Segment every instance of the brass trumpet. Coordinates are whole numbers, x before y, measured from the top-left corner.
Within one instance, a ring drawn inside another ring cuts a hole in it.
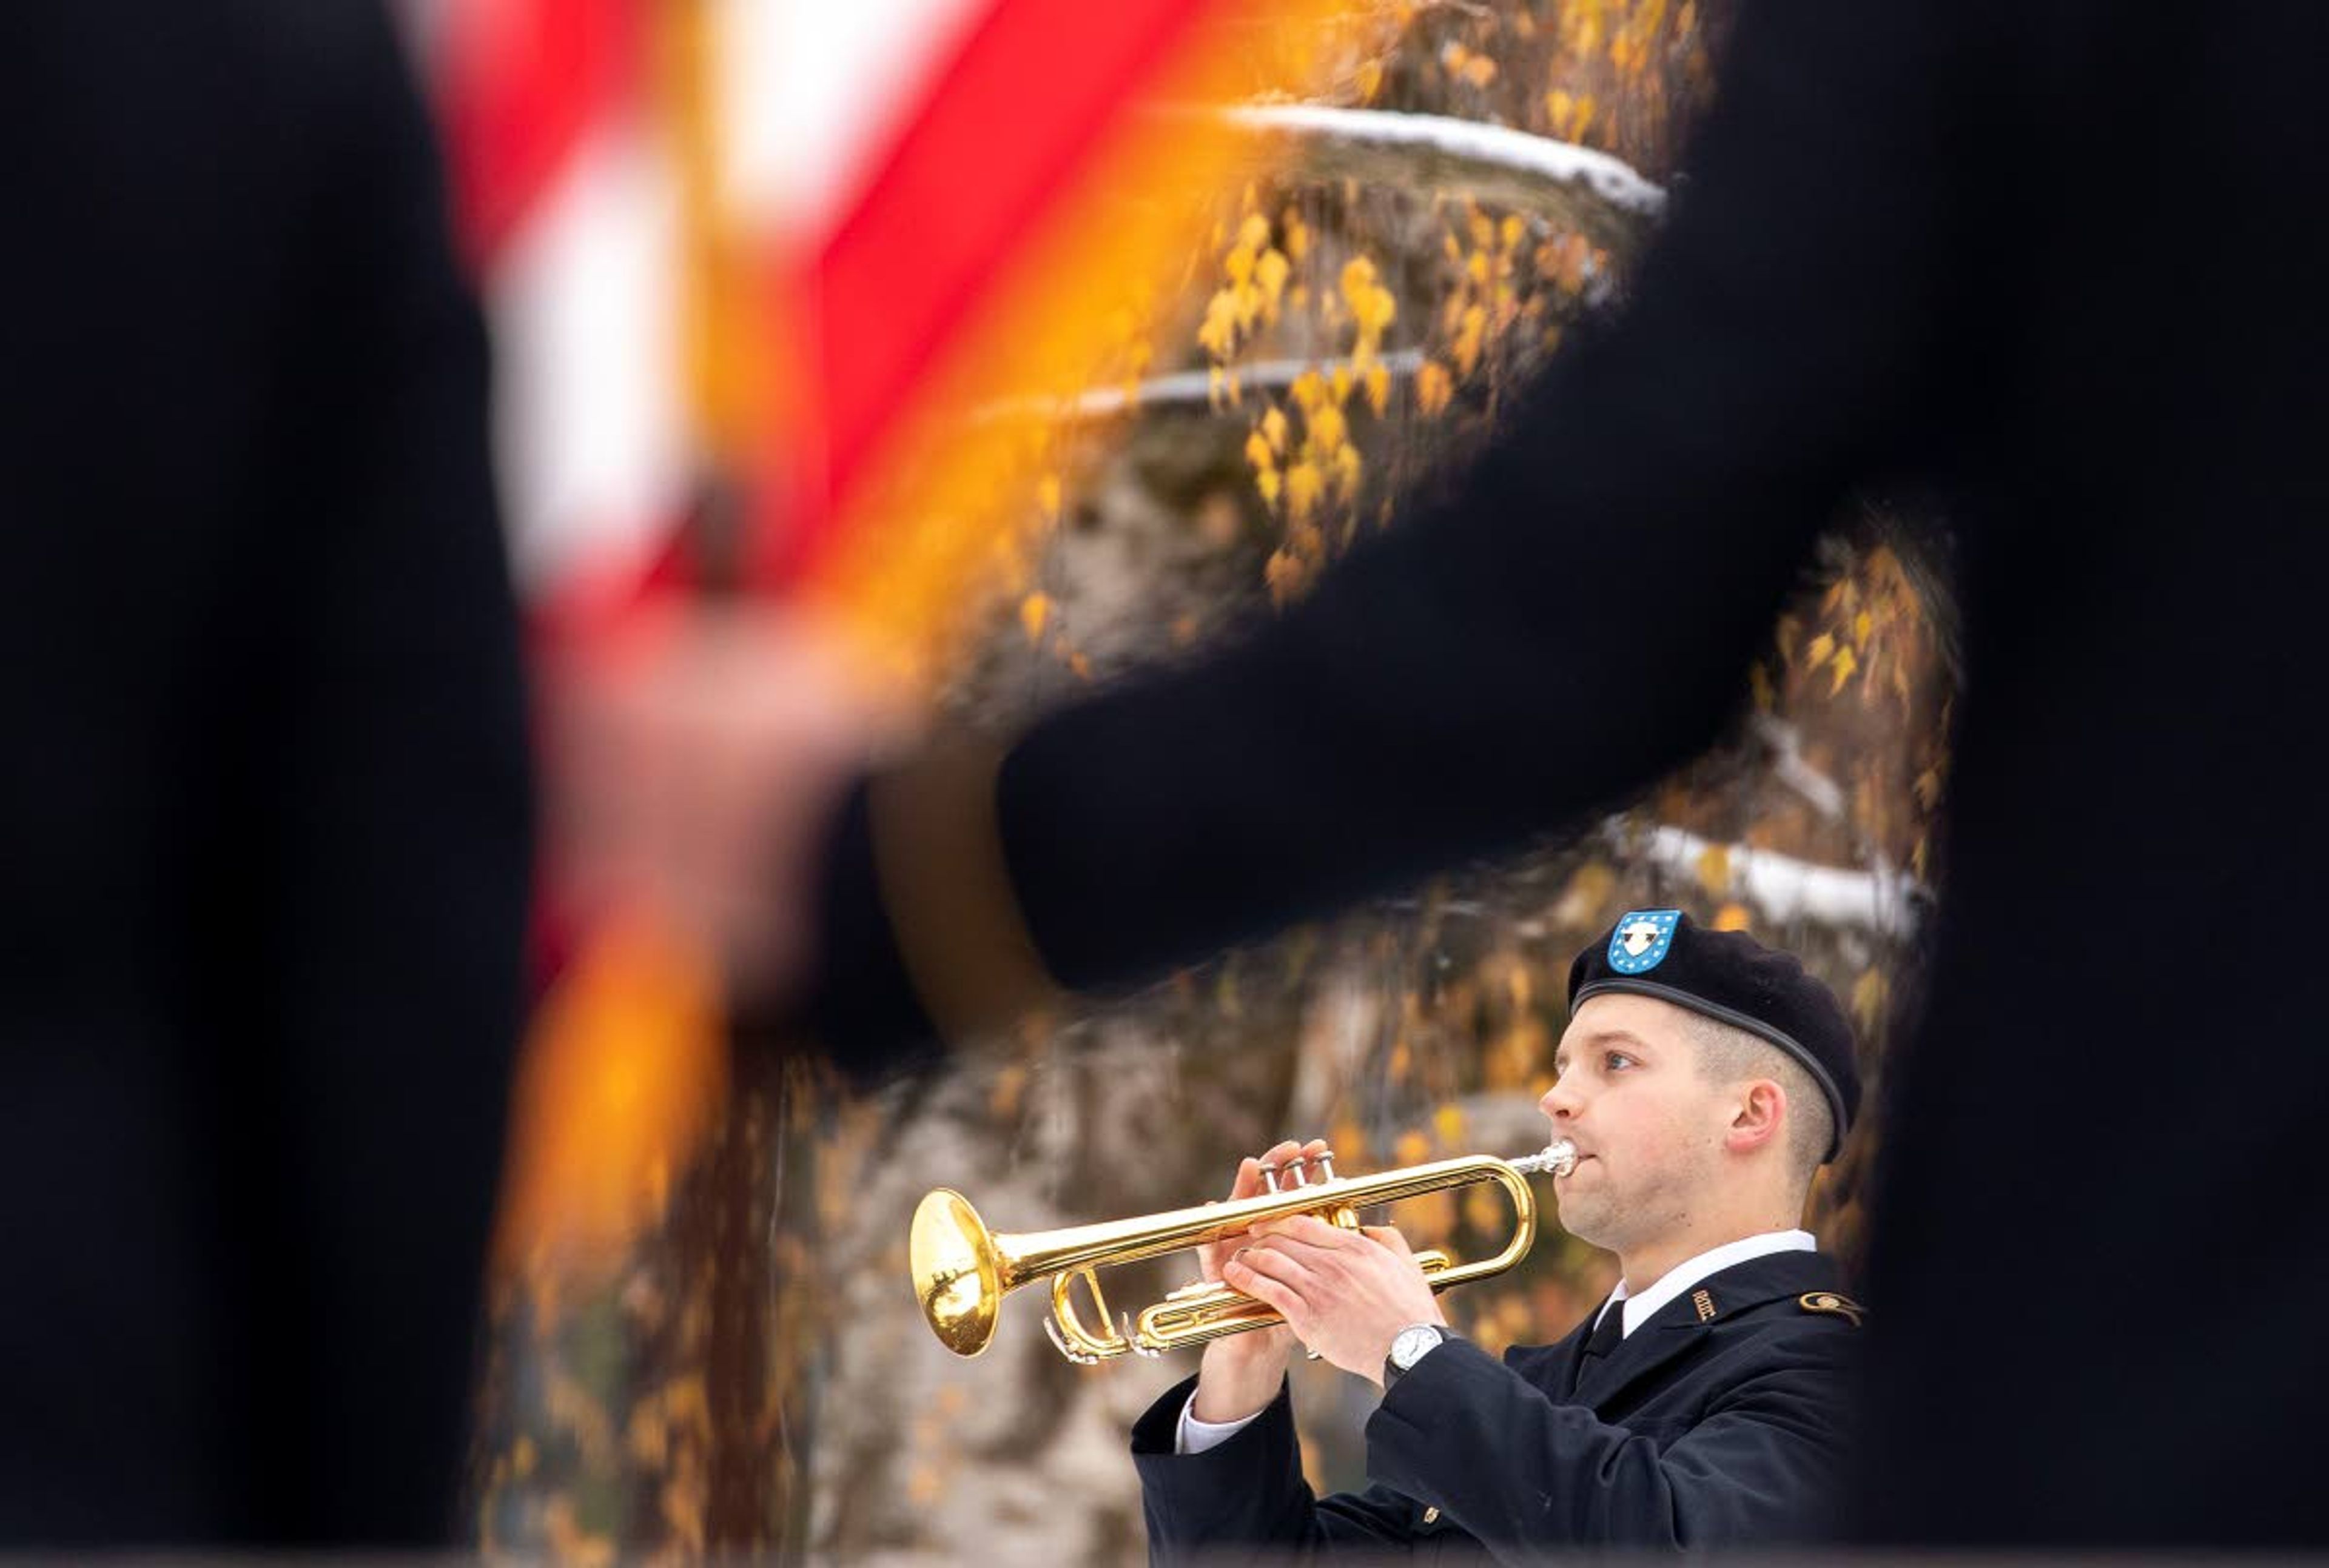
[[[959,1356],[976,1356],[993,1340],[1003,1297],[1019,1286],[1048,1276],[1052,1282],[1052,1310],[1044,1326],[1056,1347],[1071,1362],[1089,1364],[1135,1352],[1149,1356],[1283,1321],[1279,1313],[1227,1285],[1203,1281],[1174,1291],[1139,1314],[1113,1321],[1096,1271],[1219,1241],[1289,1215],[1314,1214],[1346,1228],[1357,1228],[1359,1209],[1489,1180],[1503,1187],[1514,1209],[1514,1233],[1502,1250],[1486,1259],[1462,1263],[1437,1249],[1416,1254],[1435,1291],[1500,1272],[1524,1257],[1536,1235],[1535,1205],[1528,1177],[1567,1174],[1576,1165],[1576,1149],[1564,1138],[1535,1155],[1508,1160],[1486,1155],[1454,1158],[1357,1178],[1336,1177],[1330,1154],[1290,1163],[1291,1182],[1281,1187],[1278,1171],[1264,1168],[1270,1192],[1244,1199],[1183,1208],[1140,1217],[1018,1235],[993,1233],[960,1193],[940,1188],[924,1197],[912,1221],[909,1254],[914,1285],[926,1319],[941,1342]],[[1084,1283],[1099,1320],[1095,1329],[1070,1294],[1077,1280]]]

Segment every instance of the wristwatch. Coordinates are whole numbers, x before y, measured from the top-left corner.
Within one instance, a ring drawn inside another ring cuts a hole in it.
[[[1387,1393],[1399,1377],[1412,1367],[1429,1351],[1442,1342],[1458,1338],[1450,1329],[1439,1324],[1419,1323],[1405,1327],[1395,1336],[1385,1361],[1383,1386]]]

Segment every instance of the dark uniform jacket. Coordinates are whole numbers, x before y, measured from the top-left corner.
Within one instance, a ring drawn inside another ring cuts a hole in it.
[[[1791,1252],[1752,1260],[1717,1272],[1664,1306],[1605,1355],[1585,1359],[1592,1318],[1558,1345],[1509,1350],[1501,1364],[1467,1340],[1441,1344],[1392,1385],[1366,1426],[1368,1489],[1315,1500],[1304,1479],[1287,1393],[1226,1441],[1199,1455],[1175,1455],[1177,1428],[1193,1378],[1161,1397],[1136,1424],[1133,1439],[1154,1558],[1233,1559],[1248,1545],[1273,1561],[1304,1549],[1343,1548],[1421,1557],[1531,1561],[1562,1547],[1763,1547],[1834,1535],[1859,1339],[1857,1310],[1835,1292],[1835,1266],[1820,1253]]]
[[[488,464],[484,331],[454,266],[428,125],[380,0],[36,0],[0,6],[0,1551],[94,1543],[442,1543],[454,1539],[486,1243],[522,994],[531,814],[516,627]]]
[[[1042,972],[1072,990],[1111,986],[1601,812],[1712,741],[1821,530],[1857,488],[1937,496],[1955,533],[1965,681],[1947,791],[1947,878],[1918,1042],[1888,1067],[1884,1179],[1872,1216],[1869,1531],[1875,1539],[2070,1545],[2329,1543],[2329,1511],[2312,1445],[2259,1436],[2314,1430],[2329,1376],[2323,1114],[2329,1089],[2308,904],[2329,881],[2312,746],[2329,706],[2328,229],[2303,210],[2329,183],[2329,5],[2271,0],[2177,7],[2073,0],[1746,0],[1669,217],[1612,331],[1576,335],[1457,490],[1352,553],[1305,602],[1236,647],[1062,709],[954,789],[990,822],[988,857],[899,854],[886,803],[931,770],[887,775],[857,800],[834,838],[820,1012],[845,1061],[875,1066],[926,1026],[915,1006],[1019,1000],[963,984],[944,947],[1016,921]],[[2175,1333],[2173,1407],[2136,1368],[2225,1277],[2266,1281],[2236,1334]],[[2058,1310],[2021,1315],[2008,1334],[1966,1291],[1978,1280],[2042,1281]],[[984,919],[935,896],[969,863],[1008,888]]]

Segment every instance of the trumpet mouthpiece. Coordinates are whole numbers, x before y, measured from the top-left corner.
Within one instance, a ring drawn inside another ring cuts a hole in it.
[[[1509,1162],[1522,1174],[1531,1176],[1549,1174],[1558,1177],[1569,1175],[1578,1161],[1578,1151],[1572,1141],[1562,1139],[1551,1142],[1541,1153],[1518,1159]]]

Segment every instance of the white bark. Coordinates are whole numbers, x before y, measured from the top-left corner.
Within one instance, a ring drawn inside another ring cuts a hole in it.
[[[1710,850],[1724,850],[1729,867],[1728,894],[1751,904],[1774,922],[1806,921],[1833,927],[1857,929],[1891,939],[1912,934],[1930,894],[1914,877],[1882,865],[1865,869],[1827,866],[1740,843],[1721,844],[1673,825],[1657,825],[1640,834],[1629,834],[1622,825],[1616,830],[1622,841],[1642,858],[1675,875],[1697,877]]]
[[[1753,731],[1770,749],[1774,775],[1830,822],[1843,821],[1845,809],[1844,791],[1835,780],[1810,765],[1803,754],[1800,728],[1768,714],[1757,714],[1749,723]]]
[[[1149,378],[1131,385],[1095,387],[1060,399],[1024,394],[980,406],[972,418],[980,422],[1001,419],[1076,421],[1113,417],[1137,409],[1175,406],[1209,405],[1213,396],[1213,371],[1201,368]],[[1232,371],[1242,392],[1285,390],[1307,372],[1331,379],[1339,369],[1358,378],[1363,369],[1347,356],[1319,359],[1279,359],[1240,364]],[[1412,378],[1426,360],[1419,349],[1382,352],[1375,358],[1394,378]]]
[[[1613,250],[1631,250],[1665,208],[1666,192],[1622,160],[1596,150],[1504,127],[1441,117],[1311,105],[1244,105],[1220,111],[1234,126],[1264,140],[1293,172],[1315,178],[1343,179],[1442,195],[1464,195],[1568,224]]]

